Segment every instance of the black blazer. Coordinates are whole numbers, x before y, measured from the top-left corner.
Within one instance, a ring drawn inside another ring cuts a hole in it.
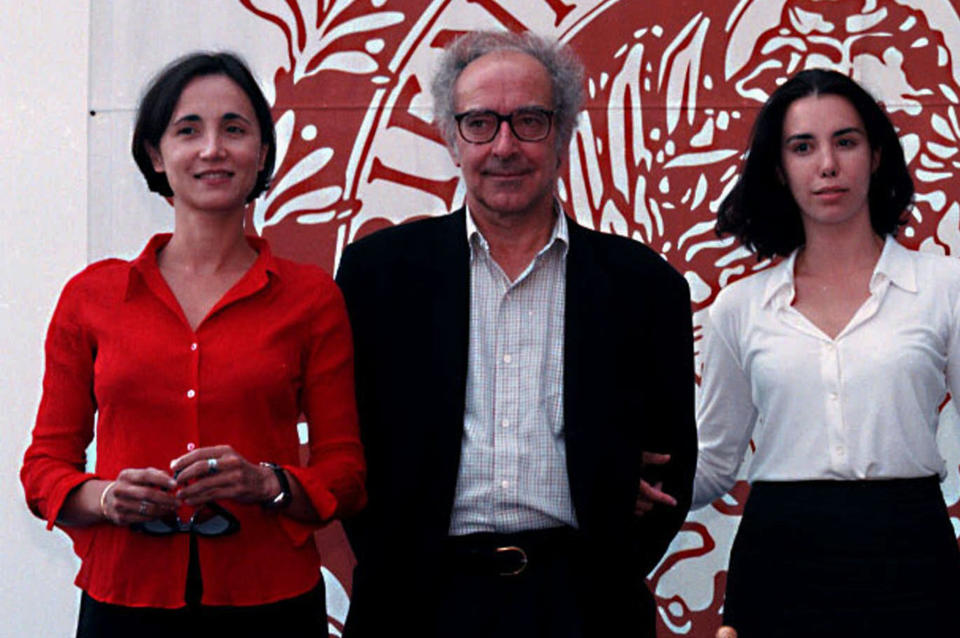
[[[564,348],[564,422],[569,483],[580,530],[596,553],[597,613],[617,632],[597,635],[650,635],[655,610],[644,580],[681,526],[690,505],[696,453],[692,325],[687,282],[662,257],[636,241],[588,230],[569,220]],[[344,293],[354,335],[358,409],[368,465],[368,508],[345,526],[357,559],[346,637],[387,636],[416,616],[429,616],[436,578],[432,579],[449,526],[460,457],[468,357],[469,253],[463,208],[454,213],[385,229],[346,246],[336,278]],[[672,462],[655,470],[666,491],[679,499],[677,508],[659,507],[639,519],[633,515],[643,450],[672,454]]]

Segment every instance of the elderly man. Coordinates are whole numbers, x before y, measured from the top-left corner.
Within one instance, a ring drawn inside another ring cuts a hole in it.
[[[400,636],[505,637],[652,636],[656,609],[644,581],[678,530],[689,505],[696,447],[690,303],[686,281],[655,253],[637,242],[584,229],[565,215],[554,193],[583,97],[583,67],[568,49],[529,34],[473,33],[460,38],[445,51],[433,87],[436,117],[466,187],[466,206],[453,213],[380,231],[346,247],[338,274],[354,330],[358,405],[368,464],[369,508],[347,528],[357,559],[351,608],[344,634],[347,638]],[[656,486],[677,497],[676,505],[656,505],[639,518],[636,499]],[[668,463],[644,469],[645,451]]]

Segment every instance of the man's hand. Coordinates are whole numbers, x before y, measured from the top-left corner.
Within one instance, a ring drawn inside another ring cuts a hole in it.
[[[642,479],[639,484],[639,488],[635,508],[635,515],[642,516],[651,511],[657,503],[673,507],[677,505],[676,499],[662,490],[662,482],[659,481],[653,485]],[[644,451],[642,455],[642,462],[643,466],[652,465],[663,465],[670,461],[670,455],[654,453]]]

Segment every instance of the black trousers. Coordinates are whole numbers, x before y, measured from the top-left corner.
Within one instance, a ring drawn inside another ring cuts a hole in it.
[[[723,621],[737,629],[740,638],[810,636],[827,637],[960,636],[955,610],[960,603],[960,553],[936,477],[917,479],[848,481],[759,482],[753,485],[731,553]]]
[[[191,542],[191,555],[185,594],[186,607],[175,609],[124,606],[100,602],[83,593],[81,599],[77,638],[210,638],[217,636],[229,636],[233,638],[263,638],[267,636],[328,637],[328,631],[324,584],[322,578],[314,589],[300,596],[263,605],[247,606],[204,606],[199,603],[202,589],[195,542]]]
[[[438,637],[479,638],[580,638],[586,635],[583,602],[580,595],[579,562],[582,556],[576,532],[567,528],[506,534],[473,534],[449,539],[445,562],[439,571],[441,599],[436,602],[437,615],[433,635]],[[502,548],[522,548],[523,555],[512,549]]]

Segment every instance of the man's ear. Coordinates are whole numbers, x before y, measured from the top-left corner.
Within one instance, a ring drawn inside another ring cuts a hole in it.
[[[162,156],[159,151],[154,146],[147,142],[144,142],[144,147],[151,161],[154,170],[158,173],[164,173],[164,166]]]
[[[453,162],[457,167],[461,167],[461,163],[459,157],[459,151],[455,143],[447,144],[447,150]]]

